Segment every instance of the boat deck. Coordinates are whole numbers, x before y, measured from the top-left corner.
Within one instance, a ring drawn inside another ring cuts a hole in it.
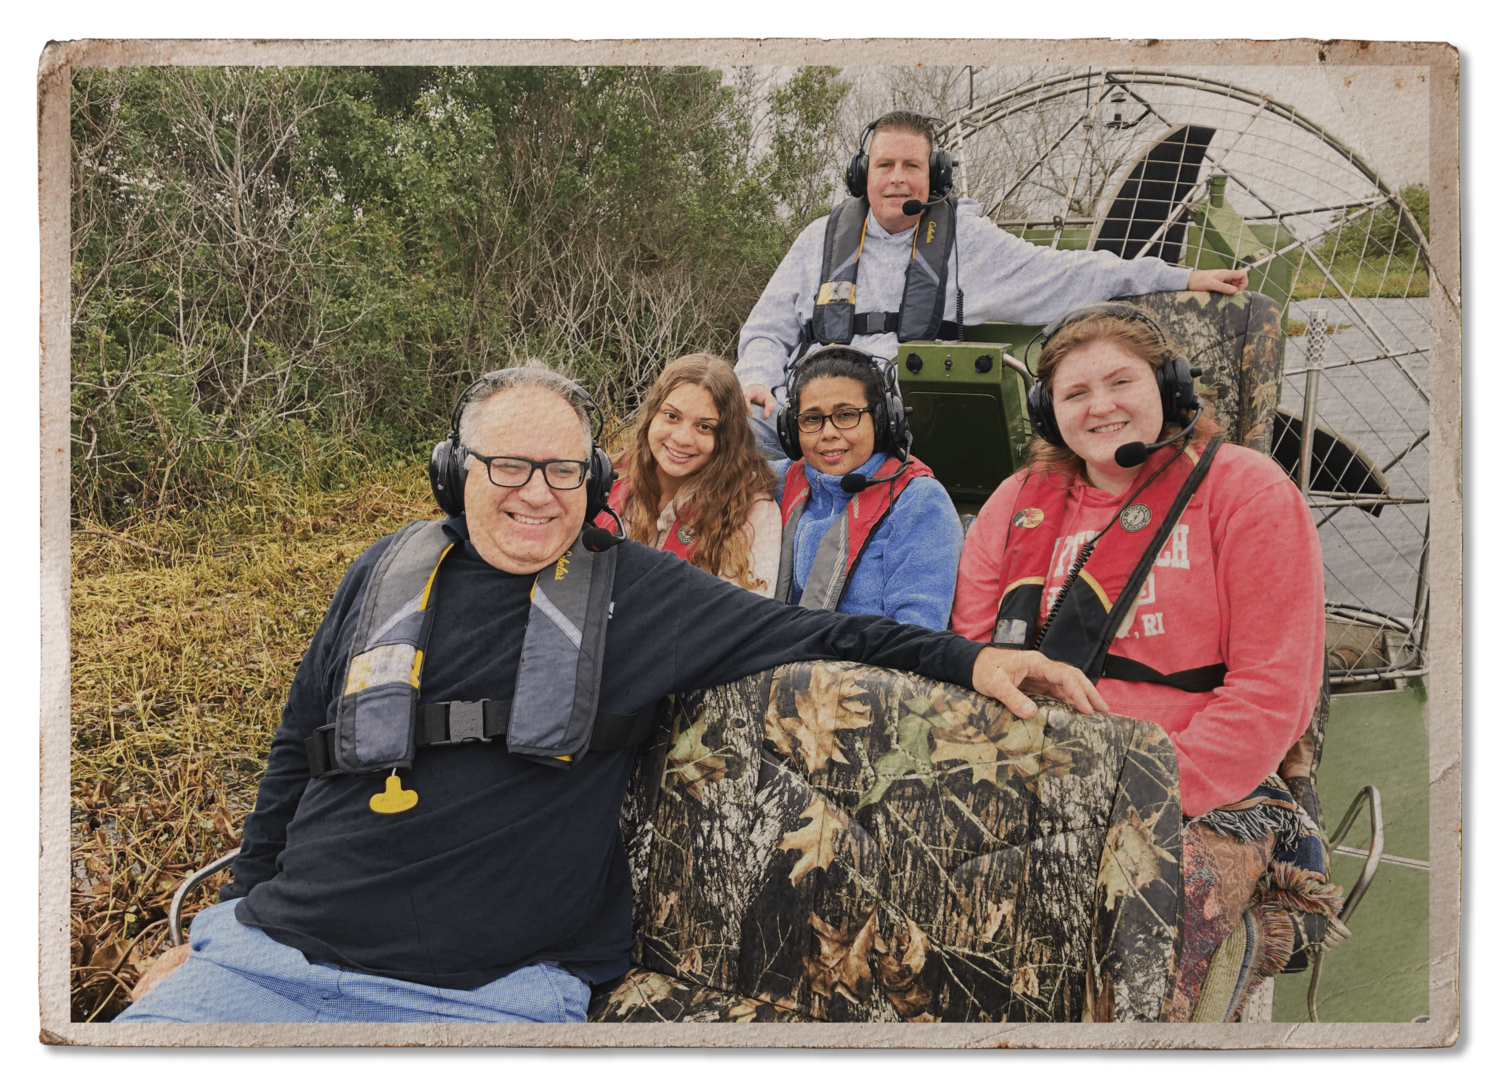
[[[1349,924],[1353,935],[1326,955],[1318,992],[1318,1013],[1321,1022],[1408,1022],[1428,1014],[1429,972],[1428,924],[1429,906],[1428,745],[1426,692],[1419,682],[1403,690],[1334,696],[1318,782],[1324,817],[1331,833],[1360,788],[1374,783],[1382,794],[1386,852],[1375,878]],[[1306,993],[1310,972],[1278,976],[1274,993],[1275,1022],[1307,1022]],[[1357,857],[1337,853],[1333,860],[1333,880],[1346,888],[1353,884],[1362,863]],[[1364,849],[1369,845],[1368,817],[1362,812],[1343,844],[1345,848]]]

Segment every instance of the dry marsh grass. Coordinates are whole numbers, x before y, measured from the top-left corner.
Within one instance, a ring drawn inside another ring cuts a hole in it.
[[[334,492],[308,491],[271,476],[241,486],[234,499],[200,507],[187,515],[112,526],[74,524],[71,549],[72,925],[72,1005],[74,1021],[108,1021],[124,1007],[132,984],[165,947],[167,906],[180,879],[239,843],[240,828],[253,803],[269,742],[295,669],[346,567],[368,544],[412,519],[436,516],[423,468],[369,471],[359,483]],[[197,894],[193,909],[206,905],[226,876],[217,876]]]

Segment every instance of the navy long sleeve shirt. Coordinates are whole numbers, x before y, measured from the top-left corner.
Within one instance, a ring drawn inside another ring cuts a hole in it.
[[[225,898],[241,898],[235,916],[317,961],[433,986],[471,990],[537,961],[555,961],[592,982],[623,974],[632,945],[631,886],[617,819],[637,748],[587,753],[566,769],[511,756],[502,742],[421,748],[401,779],[420,796],[416,807],[396,815],[371,812],[368,799],[385,786],[380,774],[310,779],[304,740],[335,716],[356,620],[371,571],[391,537],[374,543],[349,569],[295,676]],[[787,661],[851,659],[968,685],[980,646],[968,640],[879,618],[800,609],[755,596],[664,552],[628,541],[620,544],[600,693],[600,710],[630,713],[674,692],[721,684]],[[448,554],[434,587],[436,618],[422,674],[420,703],[511,699],[535,575],[512,575],[490,566],[467,545]],[[463,519],[453,520],[448,531],[466,541]]]

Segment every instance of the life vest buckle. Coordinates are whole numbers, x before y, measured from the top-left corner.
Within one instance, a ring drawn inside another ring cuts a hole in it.
[[[484,720],[484,703],[480,701],[470,702],[454,701],[447,704],[448,714],[448,739],[435,742],[433,746],[461,744],[473,740],[488,744],[493,740],[485,735]]]

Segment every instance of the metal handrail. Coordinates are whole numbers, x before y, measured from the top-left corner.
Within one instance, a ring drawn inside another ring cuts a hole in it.
[[[1371,844],[1359,876],[1348,894],[1338,915],[1338,920],[1342,925],[1350,918],[1373,880],[1383,855],[1384,843],[1381,799],[1378,787],[1372,784],[1364,787],[1356,797],[1335,831],[1328,839],[1330,853],[1342,843],[1360,809],[1369,800]],[[1320,947],[1312,956],[1312,965],[1307,994],[1307,1004],[1310,1022],[1316,1023],[1320,1021],[1317,1014],[1316,997],[1325,950]]]
[[[237,847],[189,875],[178,887],[172,898],[168,912],[168,944],[173,947],[181,945],[184,941],[181,926],[181,908],[187,894],[208,878],[228,866],[240,854],[240,848]]]
[[[1007,353],[1002,353],[1002,360],[1003,364],[1018,372],[1022,377],[1025,387],[1029,389],[1034,382],[1035,378],[1024,362]]]

